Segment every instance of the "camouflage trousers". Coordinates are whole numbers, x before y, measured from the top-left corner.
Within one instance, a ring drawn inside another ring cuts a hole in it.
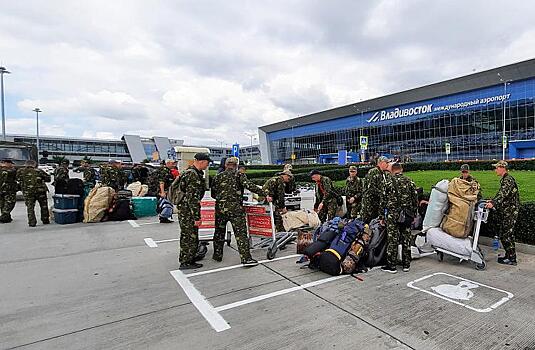
[[[14,192],[9,192],[5,193],[0,193],[0,222],[7,222],[11,221],[11,212],[14,208],[16,203],[16,193]]]
[[[349,203],[349,201],[346,201],[347,213],[347,217],[351,219],[360,218],[360,215],[361,207],[359,202]]]
[[[380,197],[372,193],[365,193],[362,200],[360,211],[360,215],[362,219],[365,223],[369,223],[372,220],[382,215],[382,209],[380,206],[380,201],[381,203]]]
[[[388,213],[386,217],[386,226],[388,243],[387,250],[387,257],[388,265],[395,266],[398,264],[398,247],[400,243],[402,246],[402,265],[406,267],[410,266],[411,256],[411,232],[410,227],[400,227],[398,223],[399,213],[395,212],[391,213]]]
[[[36,193],[24,193],[25,203],[27,210],[28,224],[31,226],[35,226],[37,223],[35,212],[35,203],[38,202],[40,207],[41,221],[45,224],[50,223],[50,216],[48,207],[48,203],[47,192],[38,192]]]
[[[328,220],[329,220],[333,219],[336,215],[336,214],[338,207],[336,200],[333,200],[328,202],[324,202],[324,204],[321,210],[319,211],[318,212],[318,216],[319,218],[322,223]]]
[[[181,232],[180,235],[179,263],[190,263],[194,262],[195,257],[198,250],[198,246],[199,242],[198,237],[198,228],[194,225],[195,221],[193,217],[189,208],[183,208],[179,207],[178,214],[178,218]]]
[[[223,248],[225,241],[227,221],[231,223],[241,259],[243,261],[251,258],[249,241],[246,224],[246,217],[243,210],[239,211],[226,212],[224,213],[216,209],[215,216],[215,231],[213,245],[214,243],[214,248],[213,259],[220,260],[223,256]]]
[[[516,258],[515,236],[514,231],[515,225],[517,220],[518,212],[511,212],[509,213],[504,213],[501,216],[503,221],[498,224],[499,231],[499,235],[502,245],[508,258]]]
[[[274,211],[273,213],[276,232],[285,232],[285,227],[284,229],[282,215],[279,210],[274,207],[273,209]]]

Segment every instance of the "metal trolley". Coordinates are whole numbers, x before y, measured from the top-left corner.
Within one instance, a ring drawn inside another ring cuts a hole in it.
[[[276,232],[276,228],[273,215],[274,209],[272,203],[266,204],[246,202],[244,204],[246,215],[247,228],[252,249],[256,249],[267,248],[267,259],[271,259],[275,258],[277,250],[285,248],[286,244],[296,239],[297,235],[297,232]],[[260,238],[254,242],[253,238]]]
[[[453,256],[459,258],[461,262],[465,260],[469,261],[473,261],[477,270],[486,270],[486,264],[483,253],[479,247],[478,243],[480,232],[481,224],[487,222],[489,213],[489,209],[485,208],[485,202],[481,200],[478,204],[477,208],[474,213],[474,219],[476,222],[473,232],[473,237],[468,237],[464,239],[471,240],[471,255],[466,255],[460,254],[438,247],[434,247],[437,253],[439,260],[443,262],[444,254]]]

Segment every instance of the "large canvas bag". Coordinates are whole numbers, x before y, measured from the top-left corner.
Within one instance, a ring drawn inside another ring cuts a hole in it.
[[[446,233],[440,228],[433,228],[428,231],[426,235],[427,243],[434,247],[442,248],[451,252],[453,252],[461,255],[470,256],[472,252],[472,243],[470,239],[464,238],[457,238],[450,235]]]
[[[449,205],[448,212],[445,216],[442,225],[442,229],[447,233],[454,237],[462,238],[466,237],[472,232],[474,209],[476,204],[480,188],[478,183],[474,181],[470,182],[459,178],[454,178],[450,183],[448,187],[448,197]]]
[[[112,188],[104,186],[97,184],[91,191],[85,200],[84,205],[84,223],[100,222],[104,216],[106,211],[110,206],[112,202],[115,192]]]
[[[313,211],[306,209],[301,209],[303,210],[290,211],[282,215],[284,229],[288,232],[301,227],[306,226],[313,228],[317,228],[321,225],[321,221],[320,221],[317,213]]]
[[[429,203],[422,226],[422,232],[427,232],[431,228],[435,227],[439,227],[446,212],[448,207],[448,190],[449,180],[441,180],[434,186],[431,192]]]

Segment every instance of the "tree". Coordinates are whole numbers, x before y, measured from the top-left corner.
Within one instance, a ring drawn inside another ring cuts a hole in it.
[[[94,163],[91,157],[90,157],[86,155],[86,157],[85,155],[82,159],[82,161],[86,161],[88,164],[92,164]]]
[[[65,156],[53,156],[52,162],[58,164],[62,164],[60,163],[67,159]]]

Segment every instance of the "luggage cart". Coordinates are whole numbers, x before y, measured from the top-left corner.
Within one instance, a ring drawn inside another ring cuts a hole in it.
[[[258,249],[267,248],[267,259],[274,259],[278,250],[285,248],[286,244],[296,239],[297,235],[297,232],[276,232],[276,230],[273,213],[274,208],[272,202],[267,205],[258,203],[245,202],[244,205],[246,213],[246,219],[247,227],[252,249]],[[258,242],[254,242],[252,238],[259,238]]]
[[[480,201],[474,213],[474,219],[476,222],[473,232],[473,237],[468,237],[464,239],[471,240],[471,244],[472,250],[470,255],[465,255],[454,252],[438,247],[434,247],[438,257],[439,261],[443,261],[444,253],[459,258],[461,262],[465,260],[474,261],[476,270],[486,270],[486,264],[483,253],[479,247],[478,242],[480,233],[481,223],[486,223],[488,219],[489,209],[485,208],[486,201]]]

